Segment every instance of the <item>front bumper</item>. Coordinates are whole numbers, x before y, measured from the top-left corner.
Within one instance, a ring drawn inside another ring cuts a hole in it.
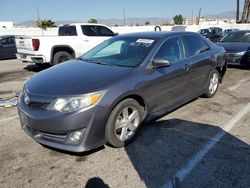
[[[228,53],[227,56],[227,64],[232,65],[250,65],[250,57],[247,55],[238,55],[234,53]]]
[[[17,53],[16,55],[17,59],[24,61],[35,63],[42,63],[40,64],[44,63],[48,63],[46,61],[46,58],[42,55],[34,55],[22,53]]]
[[[30,107],[25,104],[22,93],[19,98],[18,105],[18,110],[21,126],[26,133],[30,136],[36,141],[41,144],[55,148],[72,152],[81,152],[90,150],[96,148],[100,147],[106,143],[105,136],[106,116],[105,109],[100,107],[96,106],[86,111],[82,110],[70,113],[65,113],[55,112],[47,110],[38,110],[30,109]],[[68,138],[71,133],[76,131],[80,131],[82,133],[82,137],[78,143],[69,143]]]

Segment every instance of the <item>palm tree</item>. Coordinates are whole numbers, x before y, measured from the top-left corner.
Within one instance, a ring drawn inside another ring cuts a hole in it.
[[[90,23],[98,23],[98,21],[96,19],[92,18],[87,22]]]
[[[49,20],[43,19],[45,20],[37,20],[36,23],[37,27],[42,28],[40,29],[46,30],[47,28],[56,27],[55,22],[51,21],[53,20]]]

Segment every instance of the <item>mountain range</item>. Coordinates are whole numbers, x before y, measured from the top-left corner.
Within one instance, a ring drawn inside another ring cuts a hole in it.
[[[148,22],[152,25],[161,25],[165,23],[168,23],[172,21],[172,18],[157,17],[141,18],[136,18],[132,17],[130,18],[126,18],[126,25],[145,25],[146,22]],[[218,19],[216,18],[223,19],[235,19],[236,15],[236,11],[227,11],[217,14],[212,14],[202,15],[202,17],[209,19]],[[97,19],[98,23],[101,23],[110,26],[123,26],[124,24],[124,19],[115,19],[111,18],[113,19]],[[71,20],[61,20],[59,21],[55,21],[57,26],[58,25],[67,24],[71,23],[82,22],[87,22],[87,20],[79,20],[75,21]],[[16,25],[29,26],[36,26],[36,21],[34,20],[27,20],[29,21],[25,21],[18,24]]]

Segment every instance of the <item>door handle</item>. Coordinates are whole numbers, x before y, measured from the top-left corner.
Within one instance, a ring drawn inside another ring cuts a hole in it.
[[[185,64],[184,69],[186,70],[190,70],[190,68],[189,64]]]

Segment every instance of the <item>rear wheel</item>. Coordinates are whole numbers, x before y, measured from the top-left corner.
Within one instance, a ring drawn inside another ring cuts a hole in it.
[[[210,75],[206,88],[206,92],[204,94],[205,97],[210,98],[214,96],[218,89],[219,85],[219,80],[220,76],[218,71],[217,70],[213,70],[211,74]]]
[[[72,59],[73,58],[71,54],[67,52],[63,51],[58,51],[60,52],[55,53],[53,60],[53,65],[56,65],[68,60]]]
[[[139,126],[142,121],[143,113],[143,109],[138,102],[132,99],[125,99],[125,100],[121,102],[115,107],[111,113],[106,126],[106,137],[108,144],[109,144],[115,147],[122,147],[126,144],[132,141],[135,137],[138,130]]]

